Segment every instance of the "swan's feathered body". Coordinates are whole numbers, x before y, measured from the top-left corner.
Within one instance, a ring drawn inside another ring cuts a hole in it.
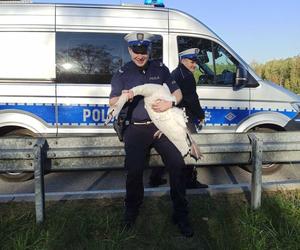
[[[189,154],[195,158],[196,160],[201,158],[201,154],[199,149],[192,139],[191,135],[188,130],[186,125],[186,121],[184,111],[178,108],[174,107],[167,110],[163,112],[155,112],[152,108],[153,103],[158,99],[170,101],[174,101],[174,97],[172,96],[168,87],[166,84],[161,85],[155,84],[145,84],[133,88],[130,90],[134,92],[134,96],[140,95],[144,96],[145,108],[149,116],[157,128],[174,144],[184,157]],[[108,121],[113,117],[117,117],[122,108],[127,101],[127,94],[122,94],[117,102],[114,106],[109,108],[108,115]]]

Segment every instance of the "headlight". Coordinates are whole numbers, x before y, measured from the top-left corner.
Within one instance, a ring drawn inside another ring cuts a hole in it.
[[[298,103],[293,103],[291,104],[296,111],[299,112],[300,112],[300,102]]]

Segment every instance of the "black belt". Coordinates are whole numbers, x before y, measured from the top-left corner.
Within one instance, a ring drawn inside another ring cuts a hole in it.
[[[151,121],[142,121],[144,122],[140,121],[142,122],[132,122],[132,124],[137,125],[148,125],[154,123]]]

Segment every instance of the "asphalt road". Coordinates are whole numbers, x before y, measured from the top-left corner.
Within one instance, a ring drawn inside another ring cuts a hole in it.
[[[95,198],[100,197],[123,196],[124,192],[126,172],[122,170],[116,170],[112,171],[92,171],[70,172],[61,172],[48,174],[45,178],[45,184],[46,198],[51,199],[59,199],[68,196],[75,198],[84,198],[88,197]],[[206,192],[242,192],[246,186],[248,189],[251,182],[251,174],[238,167],[203,167],[198,169],[198,180],[209,185],[209,188],[205,190],[193,190],[189,193]],[[300,164],[295,165],[286,165],[279,171],[271,175],[263,176],[264,189],[293,189],[300,188]],[[0,200],[4,201],[11,200],[33,200],[34,186],[34,181],[30,180],[22,183],[11,183],[0,180]],[[145,170],[144,177],[144,183],[146,190],[146,195],[158,195],[168,192],[168,184],[157,189],[148,189],[148,177],[151,170]]]

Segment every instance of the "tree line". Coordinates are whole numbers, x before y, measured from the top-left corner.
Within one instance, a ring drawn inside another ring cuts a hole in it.
[[[263,64],[260,64],[256,62],[251,62],[251,66],[259,76],[263,79],[269,80],[282,86],[300,95],[300,55],[285,59],[276,60],[272,60],[267,62]]]

